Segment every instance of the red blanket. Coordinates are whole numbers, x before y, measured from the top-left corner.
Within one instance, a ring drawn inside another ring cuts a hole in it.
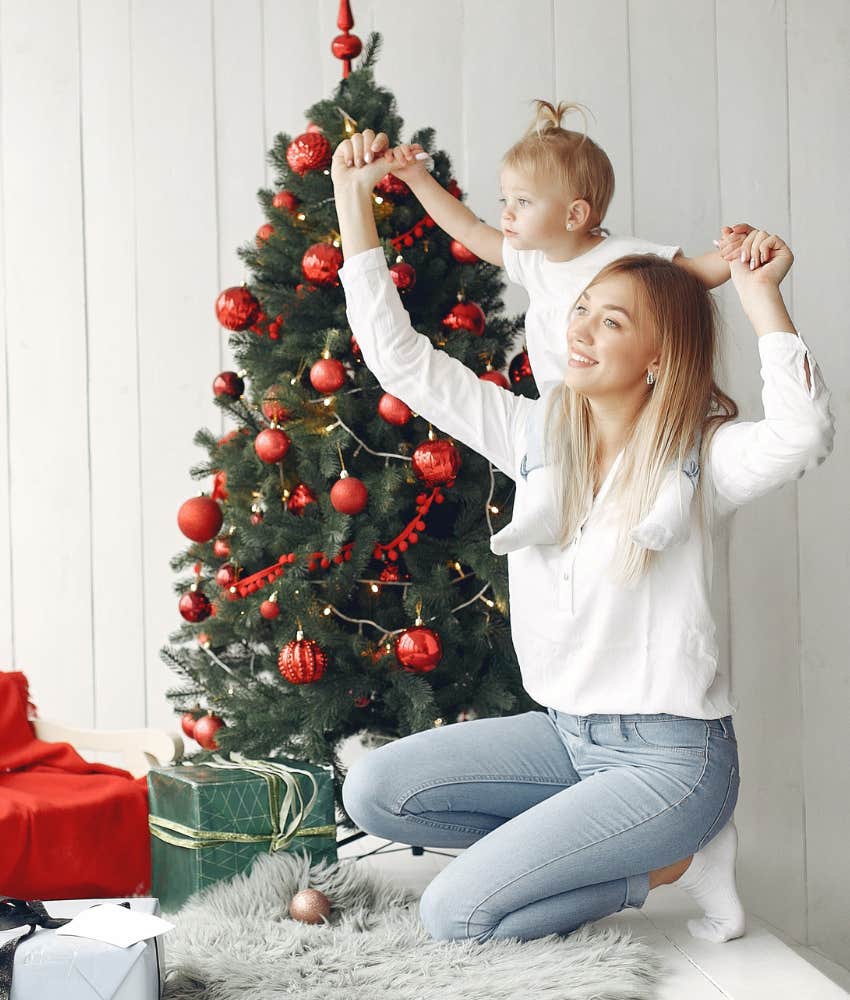
[[[86,761],[67,743],[49,743],[36,739],[29,719],[35,709],[29,701],[27,679],[21,672],[0,672],[0,895],[29,899],[95,898],[147,894],[150,888],[150,858],[146,778],[135,779],[125,770]]]

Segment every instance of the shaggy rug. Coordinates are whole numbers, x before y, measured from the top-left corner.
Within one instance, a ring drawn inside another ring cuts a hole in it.
[[[566,938],[554,935],[530,941],[500,939],[484,942],[434,942],[419,921],[416,895],[352,860],[312,867],[302,854],[260,855],[249,873],[212,886],[192,897],[172,919],[178,926],[165,937],[166,977],[165,1000],[384,1000],[512,1000],[543,997],[552,1000],[650,1000],[664,969],[657,953],[622,929],[585,924]],[[307,925],[288,917],[289,901],[298,890],[317,887],[331,899],[333,907],[328,924]]]

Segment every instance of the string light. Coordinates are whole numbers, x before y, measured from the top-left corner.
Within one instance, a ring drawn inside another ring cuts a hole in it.
[[[375,195],[374,198],[375,203],[378,205],[382,204],[384,200],[381,196],[380,196]]]
[[[330,606],[326,606],[323,611],[324,616],[330,616],[332,613],[332,609]]]
[[[376,594],[380,592],[380,587],[376,584],[372,583],[370,588],[372,592]]]
[[[490,505],[488,509],[489,509],[491,513],[497,514],[500,512],[498,507],[494,506],[495,505]]]
[[[332,397],[326,397],[323,401],[323,405],[326,407],[330,406],[334,400],[334,397],[330,396]]]
[[[300,221],[305,221],[306,217],[307,216],[303,213],[298,213],[297,218]]]

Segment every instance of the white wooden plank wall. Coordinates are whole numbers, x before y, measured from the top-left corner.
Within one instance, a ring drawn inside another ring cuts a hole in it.
[[[277,131],[299,132],[306,107],[330,92],[341,72],[328,47],[336,31],[337,0],[77,0],[0,0],[0,418],[0,667],[26,670],[42,712],[85,726],[174,725],[163,693],[174,681],[157,651],[178,620],[168,560],[184,543],[174,520],[179,503],[198,490],[187,471],[201,456],[191,441],[197,427],[223,428],[211,394],[212,378],[231,361],[212,309],[217,291],[246,277],[234,250],[263,222],[255,191],[272,179],[264,155]],[[385,46],[375,76],[395,93],[408,133],[432,124],[474,212],[498,223],[498,159],[528,124],[532,97],[583,101],[593,112],[590,131],[611,156],[618,182],[607,226],[702,253],[722,222],[748,221],[788,236],[798,260],[783,289],[831,387],[839,430],[834,456],[816,473],[741,511],[719,546],[715,605],[739,700],[741,883],[750,910],[850,968],[850,869],[840,836],[850,825],[850,774],[846,765],[850,568],[847,496],[850,492],[842,431],[849,409],[850,345],[846,333],[850,215],[847,192],[850,7],[842,0],[690,0],[528,0],[495,4],[484,0],[353,0],[357,34],[381,30]],[[761,414],[757,342],[728,287],[718,294],[726,325],[722,382],[748,419]],[[510,287],[507,308],[522,311],[526,295]]]

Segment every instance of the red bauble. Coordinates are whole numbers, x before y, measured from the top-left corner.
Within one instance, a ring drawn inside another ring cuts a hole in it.
[[[485,381],[489,381],[505,389],[510,389],[510,383],[507,377],[502,373],[491,369],[479,375],[479,379]]]
[[[330,915],[331,909],[331,903],[327,896],[319,890],[309,888],[301,890],[294,895],[289,906],[289,913],[292,918],[301,922],[311,924],[320,924],[326,922]]]
[[[392,265],[389,269],[391,276],[397,288],[402,291],[412,288],[416,282],[416,272],[412,265],[405,262],[400,262]]]
[[[457,240],[452,240],[450,244],[450,251],[454,259],[458,262],[464,264],[473,264],[478,262],[480,258],[462,244]]]
[[[194,731],[196,720],[194,713],[190,712],[186,712],[181,717],[181,728],[185,735],[190,738],[194,738]]]
[[[270,599],[262,602],[259,609],[261,615],[264,619],[273,620],[279,616],[280,612],[278,601]]]
[[[378,414],[388,423],[394,426],[403,426],[408,423],[412,416],[412,411],[402,400],[388,393],[384,393],[379,400],[377,408]]]
[[[371,702],[371,698],[368,696],[359,696],[354,699],[354,706],[358,708],[364,708],[368,706]]]
[[[285,679],[294,684],[311,683],[320,679],[324,673],[327,663],[327,656],[315,641],[303,638],[303,633],[299,629],[296,640],[286,644],[280,651],[278,659],[278,667],[280,672]]]
[[[193,738],[200,744],[202,748],[209,750],[218,750],[219,746],[215,738],[217,731],[225,726],[221,718],[212,714],[208,714],[198,719],[195,724]]]
[[[358,359],[362,358],[361,350],[353,334],[352,333],[350,340],[350,346],[353,356]]]
[[[484,331],[486,320],[486,315],[477,303],[467,301],[457,303],[450,311],[442,321],[443,325],[453,330],[465,330],[476,336],[481,336]]]
[[[412,456],[412,465],[415,475],[424,481],[428,486],[445,485],[452,486],[461,465],[461,456],[454,444],[447,439],[436,439],[424,442],[415,449]]]
[[[302,176],[308,172],[325,168],[330,164],[332,153],[330,143],[320,131],[308,131],[298,136],[292,140],[287,150],[286,158],[288,164],[292,170]]]
[[[238,573],[236,568],[233,564],[225,563],[217,570],[215,577],[216,583],[224,589],[230,588],[236,581],[238,577]]]
[[[384,177],[379,180],[375,186],[375,191],[383,197],[397,200],[405,197],[411,193],[407,184],[392,173],[387,173]]]
[[[287,502],[287,509],[296,514],[301,515],[304,509],[307,505],[316,501],[316,496],[307,485],[303,483],[299,483],[292,492]]]
[[[524,378],[533,377],[533,373],[531,367],[529,357],[527,351],[523,350],[512,359],[509,366],[509,373],[510,381],[516,384],[522,381]]]
[[[356,58],[360,53],[362,49],[362,42],[358,36],[349,34],[342,34],[335,37],[332,43],[331,48],[333,55],[340,60],[350,60]]]
[[[226,472],[222,471],[217,471],[214,477],[212,494],[211,495],[213,500],[221,500],[225,501],[229,498],[229,494],[226,488]]]
[[[335,483],[330,491],[330,501],[335,510],[341,513],[352,516],[361,513],[368,503],[368,490],[360,479],[346,474]]]
[[[221,372],[214,380],[213,385],[214,396],[219,397],[223,396],[235,399],[241,397],[244,392],[245,386],[244,380],[235,372],[231,371]]]
[[[302,258],[302,271],[307,280],[317,285],[338,285],[338,272],[343,263],[343,256],[340,249],[328,243],[315,243],[306,250]]]
[[[211,540],[220,530],[224,518],[220,506],[214,499],[204,496],[191,498],[183,503],[178,511],[177,520],[178,526],[182,533],[192,540],[201,543]]]
[[[181,596],[178,607],[179,612],[184,619],[190,622],[201,622],[210,616],[212,609],[211,603],[201,590],[191,589]]]
[[[258,246],[261,246],[266,241],[267,241],[274,232],[274,228],[269,222],[260,226],[257,231],[255,239]]]
[[[263,399],[261,407],[263,415],[271,422],[280,424],[290,419],[293,415],[292,411],[283,406],[279,399],[281,392],[280,386],[273,385],[266,392]]]
[[[213,544],[213,553],[216,558],[226,559],[230,557],[231,553],[231,548],[229,539],[226,537],[218,537]]]
[[[222,291],[216,300],[215,309],[218,320],[225,328],[235,331],[245,330],[253,325],[257,320],[260,314],[260,303],[244,285],[231,287]]]
[[[332,358],[321,358],[311,366],[309,376],[311,383],[316,390],[324,394],[329,394],[337,391],[344,385],[346,378],[345,368],[339,360]]]
[[[462,192],[456,180],[453,177],[447,184],[446,190],[456,198],[460,200],[462,197]]]
[[[264,463],[275,463],[284,458],[290,448],[291,440],[285,432],[277,428],[267,428],[260,432],[255,439],[254,446],[256,454]]]
[[[283,209],[293,214],[299,205],[299,199],[293,194],[286,190],[281,190],[274,195],[272,202],[273,206],[279,210]]]
[[[418,623],[416,626],[403,632],[395,639],[395,653],[399,663],[408,671],[422,673],[431,671],[439,664],[443,653],[441,640],[437,632]]]

